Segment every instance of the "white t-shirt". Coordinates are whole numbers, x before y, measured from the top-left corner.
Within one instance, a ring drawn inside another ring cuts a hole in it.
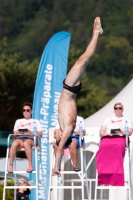
[[[125,129],[126,127],[131,128],[133,128],[133,123],[131,119],[124,117],[125,116],[120,117],[112,116],[114,117],[109,117],[105,119],[102,125],[106,126],[106,131],[109,135],[112,128],[113,129],[122,129],[120,130],[125,131]]]
[[[30,118],[31,119],[27,119],[24,118],[16,120],[14,127],[14,131],[17,131],[19,129],[27,129],[33,132],[33,125],[35,121],[37,126],[37,131],[42,131],[42,128],[40,123],[39,120]]]
[[[85,130],[85,127],[84,118],[80,116],[77,116],[76,122],[76,126],[74,130],[74,132],[79,132],[80,130],[80,123],[81,121],[82,130]]]

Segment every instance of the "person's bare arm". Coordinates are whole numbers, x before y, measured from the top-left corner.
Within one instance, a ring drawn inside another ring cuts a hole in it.
[[[132,128],[128,128],[128,131],[129,135],[128,133],[129,137],[131,134],[132,136],[133,130]]]
[[[116,131],[117,135],[118,134],[126,135],[126,132],[121,130],[120,131]],[[132,134],[133,130],[132,128],[128,128],[128,135],[130,136]]]
[[[73,132],[74,135],[78,135],[78,137],[80,133],[76,131]]]
[[[83,136],[87,135],[86,134],[86,129],[84,129],[83,132]]]
[[[101,136],[102,137],[111,135],[107,133],[106,130],[106,126],[104,125],[102,126],[101,127],[99,132]]]
[[[14,131],[14,135],[21,134],[19,130],[15,130],[17,131]]]
[[[56,141],[57,146],[58,146],[61,139],[62,133],[63,132],[59,129],[55,129],[54,133],[54,137]]]
[[[31,134],[32,133],[29,129],[27,133],[27,130],[26,132],[17,130],[15,132],[14,130],[14,135],[25,134]]]
[[[78,135],[79,137],[80,133],[75,131],[73,133],[74,135]],[[86,129],[85,129],[82,131],[83,135],[83,137],[86,133]]]
[[[37,133],[41,138],[42,136],[42,131],[37,131]],[[33,134],[35,133],[29,130],[28,131],[27,135],[28,134]]]
[[[25,134],[34,134],[34,132],[30,130],[28,130],[28,132],[23,133]],[[42,131],[37,131],[37,133],[41,138],[42,136]]]
[[[26,131],[27,132],[16,130],[14,131],[14,135],[23,134],[32,134],[34,133],[30,130]],[[42,131],[37,131],[38,134],[41,138],[42,136]]]
[[[33,132],[29,130],[28,131],[24,131],[16,130],[14,131],[14,135],[23,134],[33,134]]]
[[[42,131],[37,131],[38,134],[41,138],[42,136]]]
[[[30,182],[28,182],[29,187],[30,186],[35,186]],[[32,190],[32,188],[29,188],[29,190]]]

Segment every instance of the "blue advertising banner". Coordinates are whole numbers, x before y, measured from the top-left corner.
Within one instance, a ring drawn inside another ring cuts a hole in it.
[[[42,165],[45,185],[47,193],[45,195],[44,188],[39,183],[38,196],[38,200],[47,200],[49,188],[49,182],[51,173],[50,170],[50,165],[49,160],[50,162],[48,135],[49,128],[55,128],[57,123],[58,115],[58,105],[62,88],[62,82],[66,76],[67,68],[68,54],[71,35],[70,33],[62,31],[56,34],[50,39],[45,48],[41,59],[37,76],[33,103],[33,110],[32,117],[39,120],[42,126],[43,131],[42,142],[41,141],[42,151],[41,155],[42,157]],[[30,200],[36,200],[36,198],[34,192],[32,192],[30,196]],[[42,175],[41,170],[39,164],[39,179],[40,179]],[[31,174],[30,177],[31,181],[33,178],[33,174]]]

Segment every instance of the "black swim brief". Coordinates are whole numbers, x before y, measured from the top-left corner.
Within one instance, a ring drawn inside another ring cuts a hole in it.
[[[67,141],[66,141],[64,149],[65,148],[66,148],[71,144],[72,140],[71,136]]]
[[[81,90],[82,83],[78,84],[80,85],[74,86],[68,86],[65,82],[65,78],[63,81],[63,88],[64,88],[73,93],[76,94]]]

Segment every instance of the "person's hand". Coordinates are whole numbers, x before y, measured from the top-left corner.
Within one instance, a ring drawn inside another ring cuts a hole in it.
[[[74,131],[73,134],[79,136],[80,134],[80,132]],[[81,135],[85,136],[86,134],[86,130],[83,130]]]
[[[120,130],[121,131],[116,131],[117,134],[126,135],[130,135],[130,132],[128,130],[127,132]]]
[[[20,178],[18,181],[19,183],[23,183],[25,181],[24,178]]]
[[[81,134],[78,132],[74,131],[73,134],[79,136]]]
[[[56,140],[56,144],[59,144],[60,141],[62,136],[62,131],[59,129],[55,129],[54,133],[54,137]]]
[[[83,130],[83,136],[87,135],[86,134],[86,130]]]
[[[121,130],[120,131],[116,131],[115,130],[116,134],[120,134],[125,135],[125,132]]]
[[[24,132],[17,130],[18,131],[14,131],[14,133],[15,135],[24,134]]]
[[[105,132],[100,132],[100,135],[101,137],[112,136],[109,132],[108,134],[105,130]]]
[[[28,132],[24,134],[33,134],[33,132],[32,131],[28,129]]]

